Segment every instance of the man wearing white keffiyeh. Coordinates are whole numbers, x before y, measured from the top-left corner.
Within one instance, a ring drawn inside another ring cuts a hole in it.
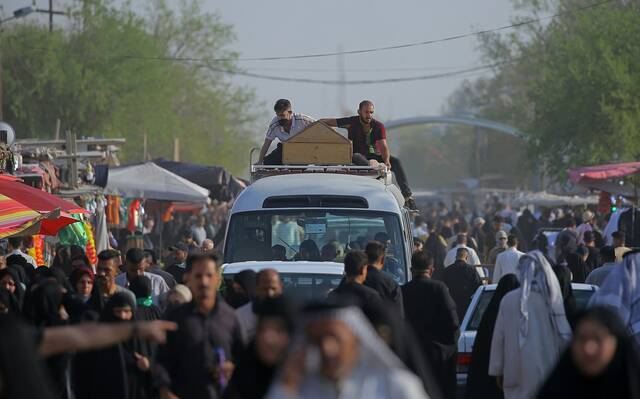
[[[588,307],[599,306],[609,307],[621,318],[638,344],[640,344],[640,252],[626,254],[621,263],[617,264],[610,272],[598,290],[592,297]]]
[[[535,250],[520,257],[517,271],[521,287],[507,294],[501,302],[492,340],[489,368],[489,374],[498,378],[498,383],[502,386],[506,399],[526,399],[534,396],[538,388],[555,365],[562,351],[571,338],[571,329],[565,315],[562,295],[559,283],[549,263],[541,251]]]

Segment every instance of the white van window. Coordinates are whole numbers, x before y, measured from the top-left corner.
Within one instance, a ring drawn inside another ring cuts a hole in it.
[[[404,249],[402,232],[398,216],[391,213],[356,210],[279,210],[275,209],[234,214],[230,221],[225,250],[225,263],[247,261],[267,261],[271,260],[288,261],[324,261],[341,262],[346,252],[355,249],[363,249],[370,240],[378,240],[387,245],[387,257],[385,263],[385,270],[393,275],[396,280],[402,282],[406,281],[406,267],[404,263]]]

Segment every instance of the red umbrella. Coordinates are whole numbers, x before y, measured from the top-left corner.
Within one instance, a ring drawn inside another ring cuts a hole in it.
[[[59,208],[62,212],[71,213],[90,213],[74,203],[64,200],[44,191],[32,187],[13,179],[13,176],[4,175],[0,175],[0,194],[4,195],[34,210],[44,213],[52,212]]]
[[[52,212],[43,219],[40,224],[40,229],[37,234],[54,236],[58,234],[61,229],[69,225],[80,221],[72,216],[65,212]]]

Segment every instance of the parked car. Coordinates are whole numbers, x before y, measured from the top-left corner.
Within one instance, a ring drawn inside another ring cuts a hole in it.
[[[497,284],[479,286],[473,296],[460,327],[460,336],[458,342],[457,377],[459,387],[466,385],[467,373],[471,360],[472,350],[477,331],[485,311],[496,289]],[[572,283],[572,288],[578,310],[584,309],[587,305],[591,297],[598,287],[593,285]]]
[[[319,301],[325,299],[329,291],[337,287],[343,276],[344,265],[340,263],[328,262],[284,262],[274,261],[270,262],[263,261],[259,262],[239,262],[228,264],[223,266],[223,277],[225,287],[231,287],[233,275],[241,271],[249,269],[256,272],[268,268],[275,269],[279,273],[284,285],[284,292],[295,301],[302,304],[312,301]]]

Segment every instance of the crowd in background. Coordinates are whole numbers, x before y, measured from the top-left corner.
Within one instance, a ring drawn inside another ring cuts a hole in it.
[[[460,394],[457,379],[459,329],[476,288],[491,281],[498,284],[478,326],[464,395],[468,398],[640,397],[637,319],[636,298],[640,298],[640,286],[634,280],[640,271],[640,257],[624,245],[624,232],[614,232],[612,245],[605,245],[604,218],[588,210],[515,211],[493,200],[480,215],[470,212],[466,206],[437,204],[414,218],[413,228],[415,247],[411,260],[411,280],[402,286],[387,272],[385,243],[371,241],[343,255],[344,273],[341,283],[319,302],[308,304],[293,303],[286,292],[284,281],[275,269],[243,270],[227,280],[222,277],[216,239],[228,217],[219,204],[204,214],[172,219],[174,235],[161,244],[153,224],[146,222],[142,247],[102,250],[94,266],[79,246],[59,246],[51,265],[39,265],[24,252],[25,240],[10,237],[0,267],[0,335],[18,331],[23,337],[12,345],[0,339],[0,374],[23,373],[39,379],[36,386],[21,378],[4,378],[0,388],[0,397],[15,398],[421,398],[457,398]],[[570,282],[601,284],[588,309],[578,311]],[[107,333],[81,333],[91,326],[118,328]],[[16,353],[31,354],[31,362],[11,362]],[[539,229],[555,227],[552,243]],[[621,299],[617,306],[610,302],[612,297]]]

